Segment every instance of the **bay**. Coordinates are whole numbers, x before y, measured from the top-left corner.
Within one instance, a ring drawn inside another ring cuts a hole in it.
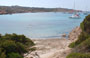
[[[64,33],[68,35],[71,30],[77,26],[79,26],[81,22],[82,22],[85,17],[85,15],[81,14],[80,17],[81,15],[81,19],[71,19],[68,17],[72,15],[72,14],[57,12],[58,13],[50,12],[47,12],[43,13],[23,13],[8,15],[0,15],[0,33],[3,34],[9,33],[10,34],[15,33],[19,34],[23,34],[30,38],[34,39],[35,38],[43,38],[41,39],[46,38],[60,38],[63,33],[64,35]]]

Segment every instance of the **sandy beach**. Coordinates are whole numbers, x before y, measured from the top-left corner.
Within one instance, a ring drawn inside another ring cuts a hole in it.
[[[36,49],[36,51],[32,52],[23,58],[66,58],[66,56],[73,50],[67,46],[69,45],[69,44],[74,41],[77,40],[78,36],[79,34],[80,36],[81,29],[78,27],[76,27],[76,28],[72,30],[68,36],[68,38],[63,38],[65,37],[54,39],[35,39],[33,40],[36,45],[34,46]]]

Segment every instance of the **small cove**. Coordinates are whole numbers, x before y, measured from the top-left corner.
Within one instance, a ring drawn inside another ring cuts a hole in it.
[[[56,13],[52,12],[46,12],[44,13],[25,13],[19,14],[5,15],[0,15],[0,32],[1,34],[10,33],[10,34],[12,33],[23,34],[27,36],[28,37],[33,38],[31,39],[36,38],[60,38],[61,35],[65,33],[66,34],[68,34],[71,30],[77,26],[81,25],[80,24],[83,20],[85,16],[86,15],[81,14],[80,17],[81,15],[81,19],[71,19],[68,17],[72,15],[73,14],[64,13],[66,14],[59,12]]]

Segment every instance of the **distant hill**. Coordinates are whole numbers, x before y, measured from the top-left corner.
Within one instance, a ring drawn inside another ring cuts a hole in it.
[[[76,10],[63,8],[45,8],[33,7],[29,7],[17,6],[0,6],[0,14],[9,14],[18,13],[22,13],[35,12],[67,12],[78,11]],[[79,11],[80,11],[80,10],[79,9]]]

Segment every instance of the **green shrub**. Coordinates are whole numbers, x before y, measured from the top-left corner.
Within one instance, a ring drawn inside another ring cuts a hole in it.
[[[69,46],[70,48],[74,48],[76,46],[75,43],[76,42],[72,42]]]
[[[31,46],[36,45],[32,42],[33,41],[23,35],[18,35],[14,33],[12,34],[5,34],[5,36],[2,36],[3,40],[12,40],[16,42],[19,42],[23,44],[29,46]]]
[[[17,47],[14,41],[8,40],[4,40],[6,41],[1,42],[0,47],[4,49],[3,50],[7,51],[6,52],[6,54],[9,53],[13,52],[17,52]]]
[[[16,53],[9,53],[7,58],[23,58],[20,54]]]
[[[78,53],[73,53],[69,54],[66,58],[90,58],[90,54]]]
[[[5,52],[1,52],[3,53],[0,53],[0,58],[6,58]]]
[[[35,51],[37,49],[34,47],[29,49],[31,50],[29,51]]]
[[[24,47],[26,46],[21,43],[18,42],[16,43],[17,47],[18,53],[20,53],[20,54],[28,52],[28,48],[27,50],[28,47]]]
[[[80,27],[82,28],[83,32],[85,32],[89,34],[90,34],[90,15],[86,16],[86,17],[82,23],[81,23]]]
[[[1,48],[0,51],[0,58],[6,58],[6,57],[4,50],[3,52]]]
[[[82,32],[79,36],[77,41],[74,42],[69,45],[70,48],[73,48],[77,46],[84,41],[90,37],[90,35],[86,34],[88,33]]]
[[[74,49],[74,52],[78,52],[87,53],[90,51],[90,38],[84,41],[80,44]]]
[[[0,58],[23,58],[23,54],[29,52],[27,51],[33,51],[36,49],[30,48],[34,45],[35,45],[32,40],[31,40],[23,35],[18,35],[14,33],[13,34],[9,34],[1,35],[0,33]],[[32,50],[30,50],[30,49],[31,49]]]

